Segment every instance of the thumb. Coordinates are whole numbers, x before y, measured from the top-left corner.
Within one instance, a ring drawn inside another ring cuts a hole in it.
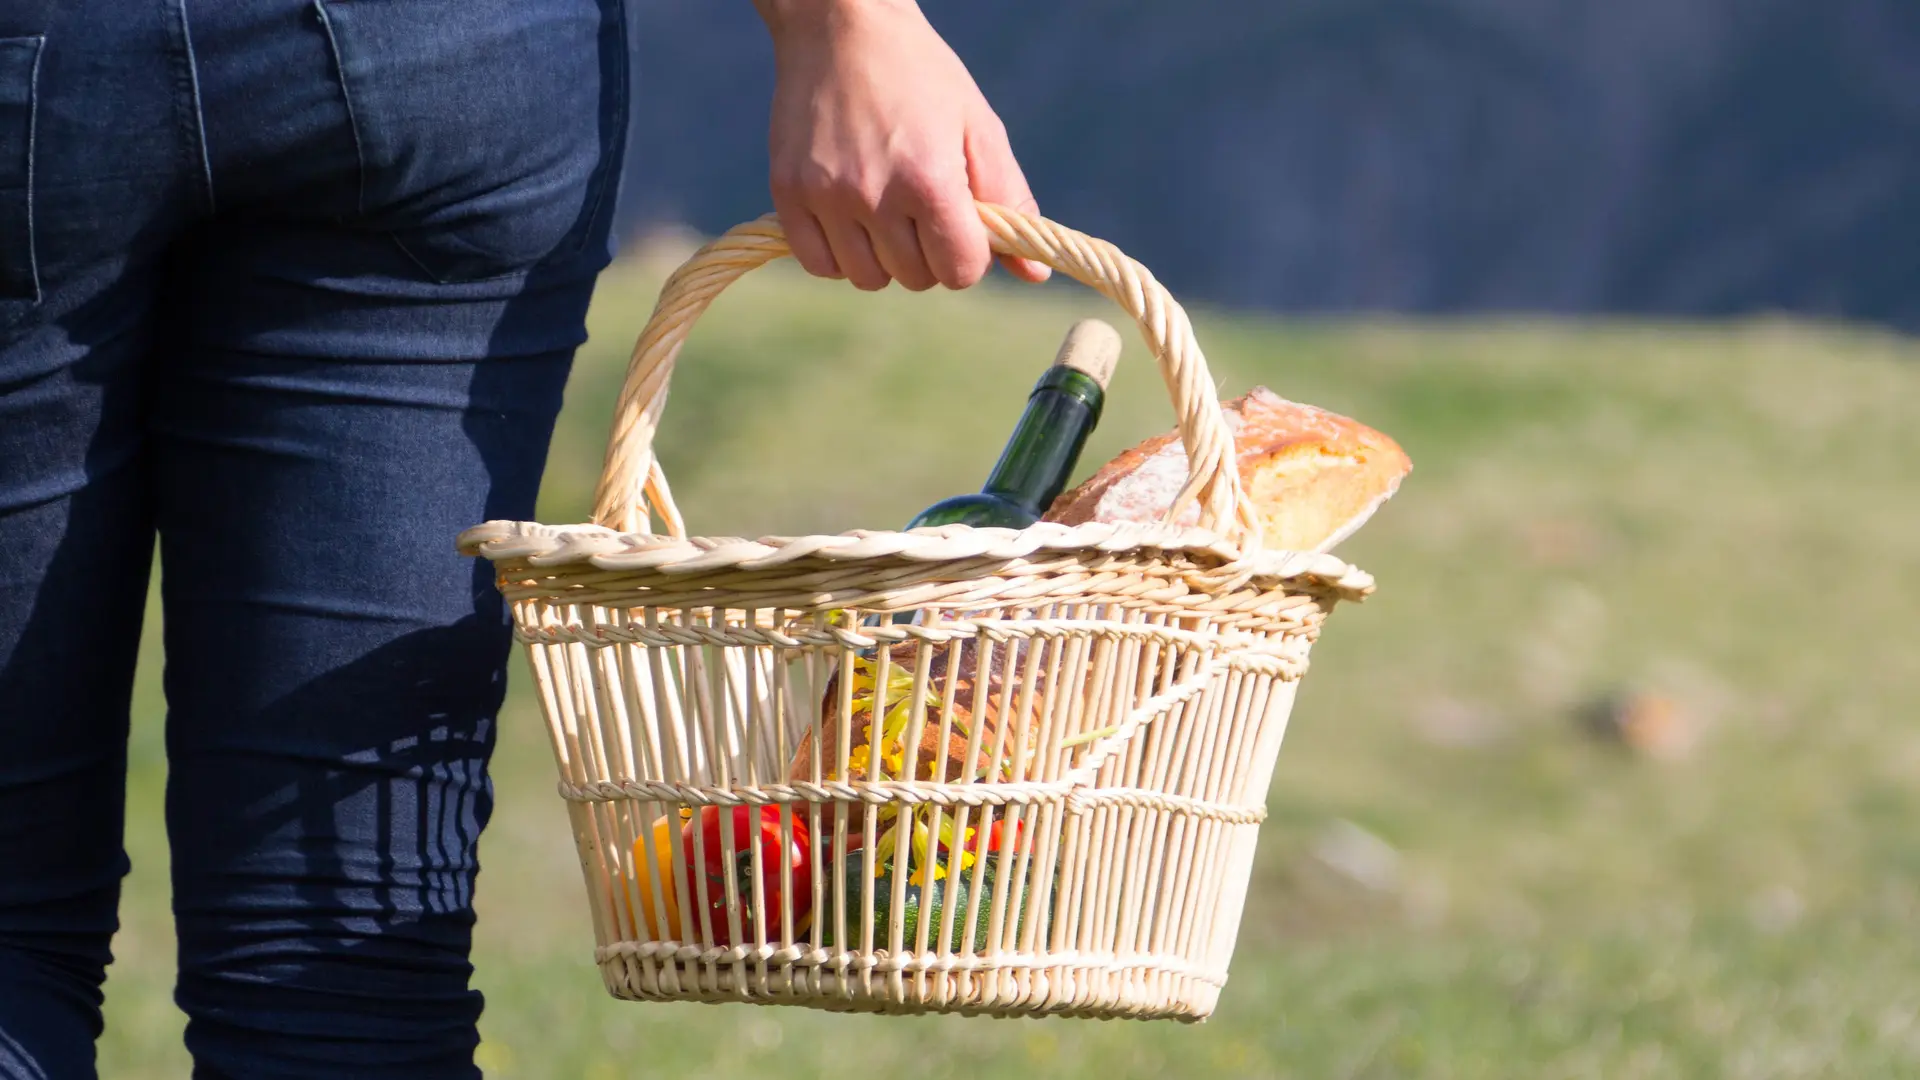
[[[1006,206],[1030,215],[1038,215],[1038,205],[1013,154],[1004,125],[990,110],[983,110],[985,115],[969,124],[966,139],[966,151],[969,179],[973,195],[977,200]],[[1045,282],[1051,275],[1051,268],[1036,261],[1000,255],[998,259],[1005,268],[1017,277],[1032,283]]]

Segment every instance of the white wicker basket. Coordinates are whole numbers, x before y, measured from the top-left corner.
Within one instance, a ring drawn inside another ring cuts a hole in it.
[[[1198,503],[1198,527],[1039,524],[1024,530],[947,528],[786,538],[688,538],[650,447],[677,352],[696,317],[731,280],[788,250],[772,219],[742,225],[700,250],[668,280],[636,348],[590,525],[489,522],[462,535],[461,549],[491,559],[529,657],[569,807],[607,989],[619,998],[802,1005],[833,1010],[1204,1019],[1227,977],[1272,769],[1310,646],[1332,604],[1370,592],[1369,576],[1328,555],[1264,551],[1239,495],[1230,433],[1186,315],[1146,270],[1108,245],[1045,220],[982,205],[996,250],[1044,262],[1109,296],[1137,321],[1164,373],[1194,474],[1177,510]],[[649,502],[670,535],[650,533]]]

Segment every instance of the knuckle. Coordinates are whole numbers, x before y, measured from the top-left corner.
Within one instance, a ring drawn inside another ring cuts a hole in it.
[[[951,190],[953,185],[950,179],[927,169],[916,167],[906,167],[896,172],[892,180],[890,194],[891,200],[912,208],[940,208],[951,201]]]
[[[789,190],[809,202],[831,201],[844,184],[838,174],[816,163],[808,163],[794,168],[783,176]]]
[[[856,215],[871,212],[879,206],[886,193],[887,184],[885,176],[866,171],[850,172],[830,170],[823,167],[814,167],[803,171],[797,178],[798,192],[801,198],[813,205],[831,208]]]
[[[867,214],[877,213],[888,200],[890,183],[886,177],[874,174],[864,174],[848,178],[841,196],[846,203]]]

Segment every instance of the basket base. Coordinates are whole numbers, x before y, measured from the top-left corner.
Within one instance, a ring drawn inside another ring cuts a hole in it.
[[[1168,970],[1164,964],[1114,962],[1049,964],[1043,957],[1007,957],[1008,967],[967,971],[879,971],[745,961],[710,963],[617,956],[600,963],[608,993],[622,1000],[780,1005],[846,1013],[1020,1017],[1054,1016],[1101,1019],[1172,1019],[1190,1023],[1203,1021],[1213,1012],[1223,980]]]

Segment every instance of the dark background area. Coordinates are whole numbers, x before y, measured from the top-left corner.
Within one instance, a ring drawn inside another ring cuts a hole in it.
[[[929,0],[922,6],[963,57],[1004,119],[1047,216],[1117,242],[1186,298],[1275,311],[1521,312],[1698,315],[1787,312],[1920,328],[1920,1],[1884,0]],[[644,0],[636,13],[639,92],[625,212],[628,231],[670,221],[713,233],[767,210],[764,131],[773,70],[766,35],[747,0],[692,4]]]

